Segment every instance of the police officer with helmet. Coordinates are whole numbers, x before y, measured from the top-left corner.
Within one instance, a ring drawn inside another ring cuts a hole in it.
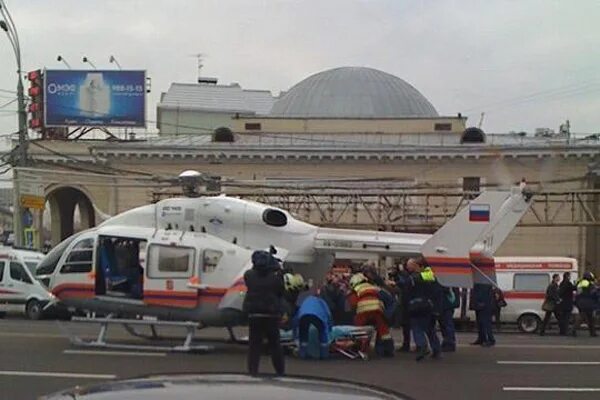
[[[413,333],[414,341],[417,347],[417,353],[416,360],[421,361],[430,353],[429,346],[431,347],[432,357],[436,359],[441,358],[441,348],[440,341],[435,331],[435,318],[440,314],[441,304],[441,296],[440,285],[438,285],[433,271],[430,267],[424,266],[424,260],[410,259],[407,263],[407,269],[410,274],[409,293],[408,310],[410,317],[410,327]]]
[[[588,326],[590,334],[593,337],[597,336],[595,329],[594,312],[597,306],[600,293],[595,283],[595,278],[592,272],[586,271],[576,286],[576,295],[575,302],[579,311],[573,328],[572,335],[576,337],[577,330],[581,324],[582,320],[584,320]]]

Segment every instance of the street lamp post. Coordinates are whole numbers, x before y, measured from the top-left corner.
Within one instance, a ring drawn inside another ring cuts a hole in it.
[[[14,22],[3,0],[0,1],[0,27],[6,34],[13,48],[16,59],[18,80],[17,85],[18,114],[19,130],[19,140],[18,157],[15,164],[20,167],[24,167],[28,165],[27,150],[28,143],[27,118],[25,108],[25,100],[23,83],[20,45],[18,36]],[[18,169],[13,171],[13,190],[14,194],[13,201],[13,226],[15,237],[15,245],[19,246],[23,244],[23,225],[22,221],[23,211],[21,205]]]
[[[16,58],[18,79],[17,86],[18,115],[19,123],[19,149],[18,166],[27,166],[27,120],[25,106],[24,88],[22,78],[22,70],[20,46],[17,32],[12,18],[3,0],[0,0],[0,15],[5,19],[0,21],[0,27],[6,34],[13,48]]]

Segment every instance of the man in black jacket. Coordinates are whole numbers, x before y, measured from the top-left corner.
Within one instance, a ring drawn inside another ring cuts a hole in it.
[[[560,274],[552,274],[552,281],[549,285],[546,290],[545,297],[543,305],[543,310],[545,311],[545,315],[540,331],[540,335],[543,336],[553,313],[560,322],[560,314],[559,309],[561,300],[559,292],[559,288]]]
[[[491,285],[487,284],[476,283],[471,291],[470,308],[475,310],[478,329],[478,336],[476,341],[470,344],[486,347],[494,346],[496,342],[492,329],[492,313],[493,291]]]
[[[265,251],[255,251],[252,256],[253,268],[247,271],[244,276],[247,292],[244,301],[244,310],[249,316],[249,332],[248,371],[253,376],[258,374],[259,363],[263,339],[267,338],[273,365],[277,375],[284,375],[284,361],[283,350],[280,343],[279,323],[281,319],[282,299],[284,292],[284,283],[282,271],[278,263],[273,262],[274,258],[271,254]]]
[[[440,326],[440,331],[442,335],[442,343],[441,347],[443,352],[452,352],[456,351],[456,338],[454,320],[454,310],[460,306],[460,292],[458,288],[450,288],[441,286],[438,282],[441,292],[441,312],[438,318],[438,322]]]
[[[403,343],[401,347],[401,351],[406,352],[410,351],[411,336],[410,317],[408,309],[408,305],[410,298],[410,290],[411,284],[410,273],[405,269],[401,269],[394,277],[395,283],[398,290],[400,291],[399,296],[399,322],[402,328],[403,338]]]
[[[576,286],[571,281],[571,276],[570,272],[564,272],[562,281],[559,286],[560,307],[558,308],[559,312],[559,335],[567,335],[574,304],[574,293],[576,290]]]
[[[417,347],[417,353],[416,360],[421,361],[430,353],[428,343],[431,348],[433,358],[438,359],[441,357],[441,347],[439,339],[435,330],[435,319],[439,316],[441,309],[441,286],[438,285],[433,270],[429,267],[425,267],[422,259],[410,259],[407,263],[407,269],[410,273],[408,310],[410,317],[411,330],[413,334],[413,338]]]

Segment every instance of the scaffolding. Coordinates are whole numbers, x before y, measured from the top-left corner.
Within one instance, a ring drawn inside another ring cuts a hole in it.
[[[433,232],[443,225],[472,199],[476,197],[477,193],[451,190],[430,191],[418,190],[386,190],[346,191],[322,189],[318,190],[293,190],[282,188],[233,191],[227,195],[260,202],[287,210],[299,219],[320,226],[347,228],[371,229],[391,231]],[[555,190],[541,191],[533,194],[531,207],[518,226],[533,227],[583,227],[600,226],[599,206],[600,202],[600,189],[584,189],[582,190]],[[151,193],[153,202],[170,197],[181,196],[181,192],[163,191]]]

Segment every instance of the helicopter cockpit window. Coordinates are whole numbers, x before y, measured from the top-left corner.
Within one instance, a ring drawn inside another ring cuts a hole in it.
[[[287,217],[285,213],[279,210],[275,209],[266,209],[263,214],[263,221],[268,225],[277,227],[281,227],[287,225]]]
[[[84,239],[75,244],[68,255],[64,264],[60,271],[62,273],[86,273],[92,270],[93,251],[94,239],[88,238],[89,239]]]
[[[202,272],[208,273],[213,272],[217,267],[221,258],[222,258],[223,254],[221,251],[213,250],[205,250],[203,256]]]
[[[152,278],[188,278],[192,276],[195,252],[194,248],[178,247],[154,244],[149,247],[147,264],[148,266],[148,276]]]
[[[45,275],[53,273],[62,255],[66,249],[78,236],[77,234],[66,239],[51,250],[50,251],[39,264],[36,269],[36,275]]]

